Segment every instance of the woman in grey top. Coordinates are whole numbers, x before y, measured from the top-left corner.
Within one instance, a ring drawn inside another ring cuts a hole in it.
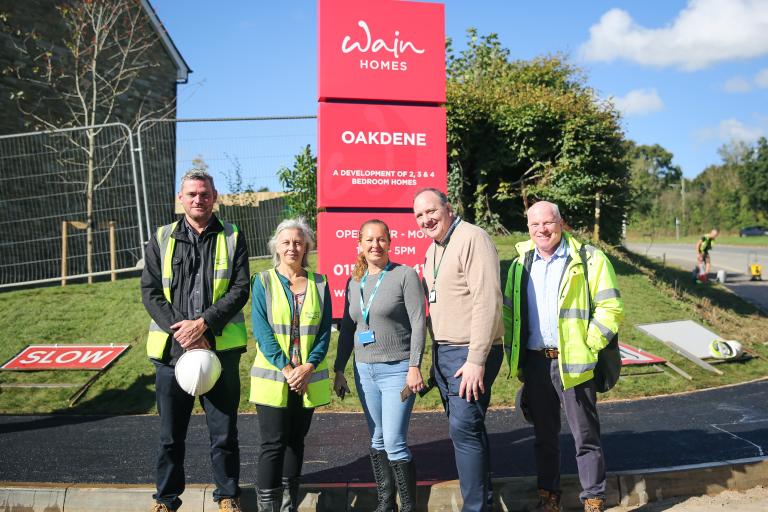
[[[355,381],[371,434],[371,459],[378,492],[378,512],[397,511],[395,488],[400,494],[402,512],[415,510],[416,476],[410,450],[407,445],[407,431],[414,400],[414,394],[424,388],[420,367],[425,339],[425,308],[423,290],[417,273],[410,267],[391,262],[388,254],[391,242],[389,229],[383,221],[373,219],[364,223],[359,230],[359,255],[351,277],[347,284],[345,305],[335,366],[334,390],[340,397],[349,389],[343,372],[353,348],[355,357]]]

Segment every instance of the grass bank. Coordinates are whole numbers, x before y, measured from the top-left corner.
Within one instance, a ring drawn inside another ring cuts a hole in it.
[[[130,343],[131,349],[97,380],[74,407],[68,407],[68,398],[94,374],[84,371],[0,372],[0,413],[12,414],[29,413],[126,414],[155,412],[153,365],[145,358],[144,343],[149,318],[141,304],[138,279],[125,279],[112,283],[82,284],[6,292],[0,293],[0,328],[5,342],[0,347],[0,362],[5,362],[28,344],[53,343]],[[695,378],[690,382],[671,372],[648,374],[642,369],[625,369],[625,375],[614,390],[604,395],[604,399],[629,398],[690,390],[750,380],[768,374],[768,347],[765,343],[768,320],[753,307],[719,286],[691,286],[687,272],[664,267],[655,261],[619,249],[610,251],[626,306],[626,321],[620,332],[620,340],[667,358]],[[758,358],[745,362],[719,365],[726,375],[719,376],[709,373],[669,351],[665,346],[634,328],[634,324],[687,318],[699,321],[726,338],[739,339]],[[508,378],[503,368],[493,387],[493,406],[512,405],[518,381]],[[524,238],[521,234],[496,239],[504,276],[515,255],[514,243]],[[255,409],[247,401],[248,371],[253,358],[253,338],[241,362],[242,394],[241,412],[251,412]],[[355,388],[343,402],[334,398],[329,410],[361,410]],[[437,390],[417,400],[417,410],[441,408]],[[251,265],[252,273],[267,268],[269,260],[256,260]],[[16,387],[29,384],[70,385],[75,387]],[[337,333],[334,333],[329,355],[331,362],[335,356]],[[422,366],[426,376],[430,365],[430,353],[428,349]],[[250,303],[245,310],[250,335]],[[352,383],[351,363],[347,369],[348,380]]]

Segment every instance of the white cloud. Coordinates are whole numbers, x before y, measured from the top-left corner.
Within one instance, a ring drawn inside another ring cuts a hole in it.
[[[612,98],[612,100],[617,109],[621,111],[626,116],[635,116],[644,115],[663,110],[664,106],[663,102],[655,89],[637,89],[631,91],[624,96]]]
[[[761,88],[768,88],[768,67],[758,72],[755,76],[754,80],[756,85]]]
[[[755,141],[763,135],[763,130],[759,127],[750,127],[735,119],[731,118],[723,121],[720,123],[718,132],[720,140],[725,142],[736,141],[741,141],[751,143]]]
[[[726,92],[733,93],[744,93],[752,91],[752,84],[745,78],[740,76],[736,76],[726,81],[723,87]]]
[[[768,53],[768,2],[764,0],[689,0],[687,5],[671,23],[661,28],[647,28],[636,23],[628,12],[620,9],[611,9],[602,16],[599,22],[590,28],[590,39],[580,47],[580,53],[587,61],[612,61],[618,59],[625,59],[644,65],[660,67],[675,67],[689,71],[701,69],[719,62],[757,57]]]

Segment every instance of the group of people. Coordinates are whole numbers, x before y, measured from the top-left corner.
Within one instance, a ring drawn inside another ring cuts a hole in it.
[[[195,398],[182,390],[174,378],[174,364],[186,350],[201,348],[216,351],[223,369],[214,387],[200,397],[210,431],[212,463],[219,511],[239,511],[239,454],[236,425],[240,383],[238,367],[247,337],[242,310],[251,292],[253,329],[257,350],[251,370],[250,401],[256,404],[261,446],[258,460],[257,493],[258,511],[296,511],[305,440],[315,408],[330,403],[331,388],[342,399],[350,389],[343,372],[354,353],[354,379],[371,435],[370,458],[378,494],[377,512],[398,511],[416,511],[416,469],[406,438],[415,395],[436,384],[448,418],[465,512],[493,509],[489,442],[484,424],[493,382],[505,361],[511,375],[523,380],[523,401],[534,428],[539,495],[536,511],[560,511],[560,410],[562,405],[574,438],[585,512],[605,509],[605,472],[593,374],[599,351],[616,336],[624,309],[611,263],[599,249],[581,243],[565,231],[557,205],[542,200],[527,211],[530,240],[517,244],[518,257],[513,261],[502,293],[499,256],[488,233],[456,215],[443,192],[427,187],[414,196],[413,210],[417,225],[433,241],[426,253],[421,279],[412,267],[389,260],[390,232],[385,222],[373,218],[360,226],[357,260],[347,285],[332,382],[326,357],[331,337],[331,297],[325,276],[308,270],[307,255],[314,247],[314,233],[302,218],[282,221],[269,243],[274,267],[250,277],[246,243],[235,225],[220,221],[212,212],[217,195],[211,175],[195,169],[183,176],[179,197],[185,213],[183,220],[159,228],[149,243],[141,284],[143,301],[152,319],[146,349],[156,368],[156,393],[161,425],[154,512],[178,510],[184,488],[184,457],[186,432]],[[421,369],[427,330],[433,342],[430,378],[426,384]]]

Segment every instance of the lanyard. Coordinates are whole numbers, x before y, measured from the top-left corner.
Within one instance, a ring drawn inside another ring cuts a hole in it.
[[[451,225],[443,240],[445,242],[440,244],[435,241],[435,249],[433,253],[433,290],[437,279],[440,265],[444,256],[451,236],[461,219],[458,215]],[[443,249],[440,260],[436,263],[436,251],[438,246],[442,247]]]
[[[375,286],[368,300],[367,306],[363,303],[363,298],[365,282],[368,275],[368,270],[366,270],[360,282],[360,304],[363,320],[367,326],[368,322],[369,313],[371,305],[384,276],[391,267],[391,263],[390,261],[380,273]]]

